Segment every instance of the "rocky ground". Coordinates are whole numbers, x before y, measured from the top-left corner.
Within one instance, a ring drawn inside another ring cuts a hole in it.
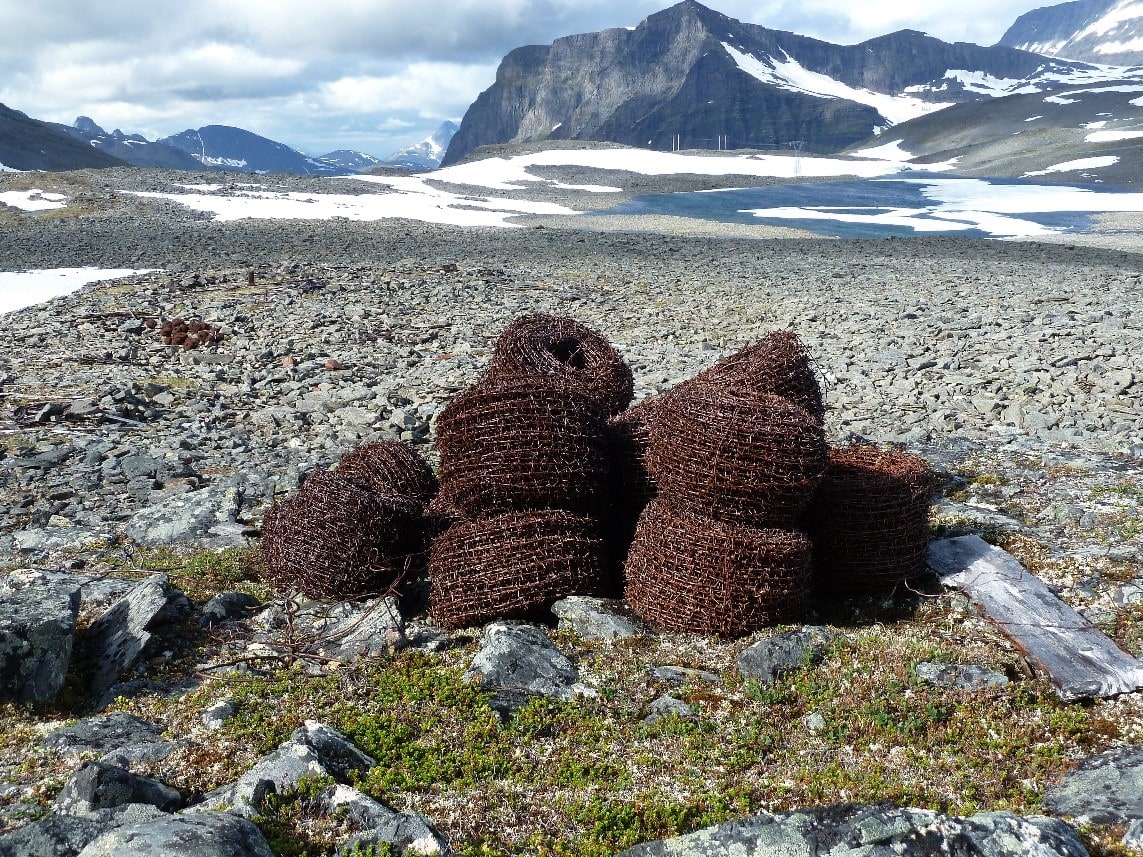
[[[168,544],[185,538],[193,549],[257,546],[257,526],[269,498],[292,491],[304,473],[373,438],[401,438],[431,458],[435,413],[478,374],[500,329],[521,312],[565,313],[606,334],[634,369],[638,400],[668,388],[730,351],[775,329],[794,328],[814,357],[826,392],[828,433],[835,441],[858,436],[925,454],[945,479],[933,522],[939,533],[982,532],[1009,550],[1134,655],[1143,652],[1143,367],[1143,256],[1101,248],[947,239],[852,241],[612,232],[534,226],[515,230],[463,230],[399,221],[372,224],[275,222],[216,224],[171,203],[124,201],[121,176],[85,174],[63,178],[88,195],[85,209],[66,216],[9,216],[0,250],[0,269],[89,265],[162,269],[89,289],[5,316],[0,349],[0,549],[11,569],[26,567],[137,578],[147,570],[171,571],[199,610],[215,580]],[[1057,707],[1014,650],[958,596],[934,591],[909,618],[870,625],[866,604],[850,615],[821,617],[842,634],[822,674],[859,688],[904,676],[927,651],[1000,670],[1022,688],[987,697],[1005,717],[1028,717],[1040,725],[996,744],[1017,763],[1009,781],[994,782],[985,770],[1002,762],[963,747],[967,776],[945,789],[923,780],[936,772],[900,755],[890,788],[814,783],[780,760],[822,753],[866,770],[879,753],[827,728],[830,717],[871,718],[867,703],[841,710],[795,681],[776,697],[752,696],[732,666],[743,644],[657,640],[652,653],[564,641],[605,703],[619,682],[618,707],[606,717],[636,717],[658,693],[645,677],[648,658],[708,670],[719,684],[687,679],[688,701],[714,729],[746,728],[736,712],[799,718],[825,711],[825,725],[772,752],[781,772],[753,793],[719,782],[721,804],[711,804],[712,773],[692,778],[678,736],[656,731],[681,767],[671,772],[625,755],[634,779],[621,787],[635,807],[650,794],[641,778],[665,777],[690,815],[635,826],[647,834],[676,832],[760,809],[783,810],[840,800],[891,800],[938,809],[1038,809],[1054,776],[1086,754],[1143,741],[1143,706],[1134,694],[1083,710]],[[527,853],[542,840],[558,852],[600,820],[581,806],[539,821],[522,774],[483,799],[454,770],[440,788],[387,781],[370,793],[435,820],[463,853]],[[39,751],[26,750],[0,799],[27,811],[26,799],[52,800],[71,769],[55,760],[37,776]],[[200,687],[188,697],[146,697],[118,705],[178,731],[200,703],[218,701]],[[222,332],[220,342],[189,350],[163,344],[147,319],[198,318]],[[185,793],[218,787],[237,774],[208,752],[212,767],[181,779],[155,763]],[[209,656],[174,645],[151,669],[176,686],[177,673]],[[477,638],[462,635],[430,670],[465,668]],[[861,679],[845,671],[882,646],[893,655]],[[529,758],[562,739],[558,729],[510,749]],[[11,709],[13,735],[42,735],[37,719]],[[864,737],[907,749],[916,732]],[[489,814],[496,834],[463,811],[465,799]],[[366,677],[356,676],[341,688],[350,697],[368,693]],[[635,753],[624,738],[610,735],[607,753]],[[929,700],[965,713],[984,701],[954,702]],[[70,703],[48,714],[59,719],[86,712]],[[219,577],[215,592],[242,579],[237,572]],[[299,722],[266,732],[281,742]],[[246,691],[251,719],[266,714]],[[972,795],[973,777],[989,782]]]

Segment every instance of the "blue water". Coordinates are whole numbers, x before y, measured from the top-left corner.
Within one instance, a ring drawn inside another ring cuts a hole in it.
[[[638,197],[616,207],[596,212],[593,216],[630,215],[673,215],[719,222],[784,226],[835,237],[862,238],[950,235],[973,237],[1020,234],[1019,227],[986,229],[975,226],[967,228],[931,214],[941,203],[923,194],[925,177],[947,182],[951,177],[911,174],[908,181],[889,179],[808,182],[731,190],[656,194]],[[920,230],[906,224],[853,222],[831,219],[756,216],[749,210],[780,208],[816,209],[825,214],[853,214],[867,216],[899,209],[914,210],[908,214],[913,220],[930,228]],[[1058,231],[1085,231],[1091,226],[1091,212],[1055,211],[1003,215],[1003,217],[1031,221]],[[1033,180],[989,179],[988,184],[994,186],[1014,185],[1043,186]],[[1116,192],[1102,185],[1069,184],[1068,187],[1103,193]]]

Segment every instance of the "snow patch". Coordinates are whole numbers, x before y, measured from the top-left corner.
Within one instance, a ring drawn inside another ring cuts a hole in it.
[[[1034,115],[1036,116],[1029,117],[1024,120],[1025,122],[1029,122],[1038,120],[1044,117],[1041,115]]]
[[[958,80],[966,91],[997,97],[1009,95],[1012,88],[1024,82],[1018,79],[997,78],[983,71],[952,69],[945,72],[943,79]]]
[[[62,194],[42,191],[40,188],[23,191],[9,191],[0,193],[0,204],[30,212],[60,209],[66,207],[66,197]]]
[[[1107,34],[1120,25],[1143,16],[1143,2],[1132,2],[1128,0],[1116,4],[1105,14],[1073,37],[1073,41],[1077,41],[1093,35],[1102,36]]]
[[[1042,170],[1025,172],[1023,177],[1031,177],[1045,175],[1052,173],[1104,168],[1116,164],[1120,159],[1116,156],[1100,156],[1074,160],[1065,162],[1048,167]]]
[[[1116,41],[1108,42],[1098,45],[1094,49],[1094,53],[1107,54],[1113,54],[1143,51],[1143,37],[1124,41]]]
[[[90,283],[152,272],[148,270],[122,269],[101,269],[92,267],[73,268],[42,269],[23,272],[0,272],[0,315],[50,300],[56,297],[70,293]]]
[[[785,61],[770,56],[764,61],[738,50],[728,43],[721,44],[741,70],[762,82],[786,90],[829,99],[840,98],[871,106],[893,125],[949,107],[952,103],[930,102],[904,95],[896,96],[855,88],[826,75],[806,69],[784,52]]]
[[[1111,142],[1139,138],[1143,138],[1143,129],[1127,130],[1117,131],[1113,130],[1101,131],[1096,131],[1084,137],[1086,142]]]
[[[1093,121],[1088,123],[1083,123],[1080,127],[1090,130],[1095,130],[1103,128],[1108,124],[1108,120],[1101,120],[1097,121]]]
[[[0,173],[18,173],[24,171],[9,167],[0,162]]]
[[[865,148],[852,153],[856,156],[876,160],[896,161],[903,162],[912,160],[912,154],[901,148],[902,140],[895,140],[876,147]]]
[[[1020,215],[1067,212],[1094,213],[1114,211],[1143,211],[1143,193],[1102,193],[1083,188],[1060,186],[995,184],[981,179],[879,179],[886,182],[899,181],[919,185],[928,204],[916,207],[869,207],[865,209],[820,207],[782,207],[748,210],[756,217],[764,219],[797,220],[821,220],[912,228],[917,233],[977,229],[997,238],[1033,237],[1063,231],[1031,221]]]

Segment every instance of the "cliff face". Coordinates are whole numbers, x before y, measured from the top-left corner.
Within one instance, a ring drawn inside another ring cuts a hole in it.
[[[901,110],[916,116],[943,104],[983,97],[946,75],[952,70],[964,70],[998,79],[1026,78],[1042,67],[1043,58],[1008,48],[946,43],[917,32],[904,31],[856,45],[843,46],[737,21],[689,0],[649,17],[633,30],[616,29],[565,37],[548,46],[528,46],[511,51],[501,63],[495,83],[472,103],[442,162],[452,164],[479,145],[552,139],[589,139],[668,149],[676,137],[683,147],[716,148],[722,135],[732,147],[774,147],[801,139],[808,151],[838,151],[901,119]]]

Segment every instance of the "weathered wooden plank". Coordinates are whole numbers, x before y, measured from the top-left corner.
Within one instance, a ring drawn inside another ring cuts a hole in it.
[[[1032,664],[1050,678],[1062,699],[1069,701],[1082,698],[1113,696],[1143,688],[1143,663],[1122,650],[1110,639],[1052,593],[1041,580],[1027,571],[1015,557],[974,535],[931,542],[929,550],[929,566],[941,576],[943,584],[962,591],[1011,638]]]

